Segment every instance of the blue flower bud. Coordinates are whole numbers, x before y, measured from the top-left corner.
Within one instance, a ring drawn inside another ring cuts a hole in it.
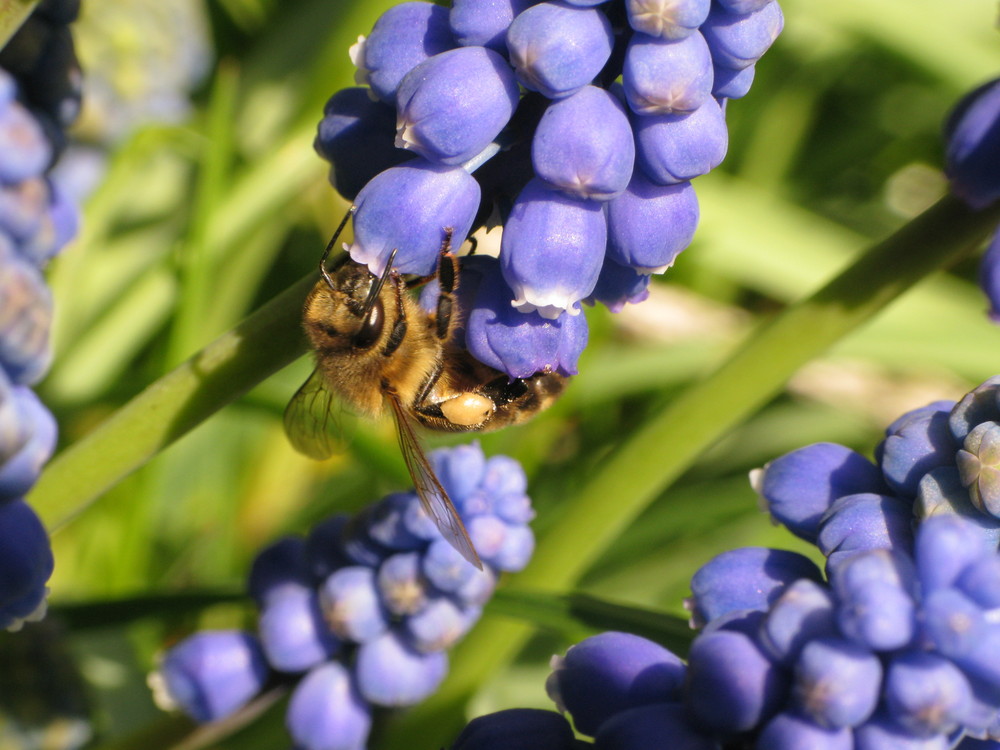
[[[695,111],[711,97],[713,78],[712,59],[704,37],[699,33],[695,32],[680,40],[665,40],[639,33],[634,34],[628,45],[623,66],[622,81],[626,98],[632,111],[639,115],[685,114]]]
[[[909,558],[883,549],[875,549],[848,559],[833,569],[832,584],[838,598],[837,623],[845,637],[866,648],[877,651],[889,651],[909,646],[915,637],[917,625],[916,606],[912,597],[916,575]]]
[[[770,750],[801,750],[806,747],[812,750],[855,750],[851,732],[848,728],[830,728],[822,727],[809,719],[792,712],[781,712],[765,725],[756,741],[756,746]]]
[[[958,103],[945,124],[946,149],[945,154],[945,172],[951,182],[951,190],[974,208],[979,209],[986,207],[1000,197],[1000,181],[996,167],[1000,157],[1000,78],[984,84],[968,94]]]
[[[40,176],[9,185],[0,185],[0,227],[19,245],[24,245],[40,230],[47,212],[49,201],[48,183]]]
[[[436,597],[417,613],[406,617],[403,626],[409,641],[420,652],[444,651],[450,648],[468,632],[481,616],[481,607],[463,608],[447,597]]]
[[[965,569],[974,562],[987,557],[996,558],[996,546],[980,530],[979,526],[952,515],[941,515],[928,518],[917,529],[915,545],[915,558],[921,587],[924,592],[953,585]]]
[[[540,180],[534,179],[518,194],[503,233],[501,248],[501,265],[504,277],[514,293],[514,306],[523,312],[536,311],[545,318],[554,321],[564,310],[573,315],[579,314],[578,302],[588,296],[594,288],[602,265],[607,239],[607,226],[601,203],[573,199],[548,187]]]
[[[718,750],[720,746],[718,740],[703,733],[691,725],[684,706],[679,703],[658,703],[629,709],[615,715],[602,725],[593,747],[597,750],[660,750],[665,747],[665,738],[669,738],[669,750]]]
[[[995,516],[1000,516],[1000,423],[989,421],[979,424],[969,432],[955,457],[962,485],[968,489],[973,504],[983,512]]]
[[[330,180],[341,196],[353,201],[364,185],[382,171],[413,158],[414,153],[395,147],[396,115],[395,108],[372,99],[365,88],[344,88],[335,93],[324,106],[324,118],[319,122],[313,146],[319,155],[332,164]]]
[[[497,567],[492,561],[501,548],[508,529],[507,525],[494,516],[486,515],[484,516],[476,516],[466,520],[466,527],[475,548],[480,555],[481,559]]]
[[[478,717],[468,723],[451,746],[451,750],[535,750],[542,748],[549,750],[574,750],[574,733],[565,718],[552,711],[538,709],[516,708],[497,712]]]
[[[331,631],[342,639],[362,643],[372,640],[384,632],[389,624],[389,615],[376,587],[375,571],[368,567],[360,566],[348,566],[335,571],[324,581],[319,590],[319,601],[324,619]]]
[[[441,591],[448,593],[457,591],[471,580],[476,569],[468,564],[464,557],[446,540],[440,537],[428,546],[422,557],[422,572],[433,586]]]
[[[780,710],[789,687],[787,675],[770,660],[750,637],[743,633],[726,630],[719,630],[699,636],[693,643],[689,654],[688,677],[685,698],[690,717],[700,727],[715,734],[727,734],[749,730],[763,723]]]
[[[0,606],[0,629],[18,630],[25,621],[36,621],[44,617],[46,610],[47,582],[53,570],[53,559],[49,538],[41,521],[31,507],[21,499],[0,502]]]
[[[449,16],[449,23],[456,42],[462,46],[482,46],[507,55],[506,32],[515,17],[534,4],[535,0],[453,0]]]
[[[403,2],[387,9],[377,21],[367,38],[362,37],[351,51],[352,60],[358,68],[357,82],[369,84],[377,97],[388,104],[393,104],[398,86],[407,73],[430,57],[453,48],[455,44],[448,22],[448,8],[428,2]]]
[[[295,743],[295,747],[302,750],[361,750],[365,748],[371,725],[371,708],[360,695],[349,671],[338,662],[332,661],[318,666],[299,682],[291,696],[286,716],[286,726]]]
[[[477,181],[463,169],[435,165],[423,159],[414,160],[389,169],[374,177],[359,193],[355,202],[356,209],[353,220],[354,241],[348,251],[357,263],[367,264],[373,275],[379,276],[393,250],[397,251],[393,266],[402,273],[429,275],[436,269],[446,227],[452,229],[452,247],[458,247],[466,239],[479,206],[480,190]]]
[[[951,464],[954,460],[956,446],[948,425],[951,402],[939,402],[935,408],[919,410],[910,418],[898,422],[898,427],[890,427],[879,451],[879,461],[887,483],[898,494],[911,497],[916,495],[920,479],[927,473],[940,466]]]
[[[539,122],[532,140],[532,164],[538,177],[573,197],[605,201],[620,195],[629,183],[635,159],[635,150],[631,127],[623,106],[614,95],[603,89],[588,85],[572,94],[549,105]]]
[[[391,554],[391,550],[372,538],[368,532],[370,519],[374,516],[375,512],[374,506],[369,505],[352,517],[343,527],[340,546],[348,565],[359,565],[375,568],[387,557]]]
[[[854,730],[854,750],[884,750],[888,748],[895,750],[948,750],[952,743],[943,735],[926,736],[909,732],[887,715],[878,714]]]
[[[21,256],[37,267],[42,268],[77,235],[80,220],[79,209],[75,199],[71,196],[53,180],[47,179],[45,194],[47,198],[39,224],[34,233],[21,242],[18,249]]]
[[[988,318],[994,323],[1000,323],[1000,231],[996,231],[989,245],[980,260],[978,279],[979,285],[989,302]]]
[[[893,657],[887,668],[885,683],[885,698],[887,714],[902,726],[915,733],[924,735],[950,732],[959,727],[968,713],[972,700],[971,689],[968,682],[960,670],[951,662],[936,654],[919,652],[905,652]]]
[[[702,566],[691,579],[692,594],[689,604],[694,626],[699,627],[729,612],[750,609],[765,610],[780,597],[787,586],[801,578],[822,581],[822,574],[813,562],[799,553],[789,551],[759,547],[743,547],[721,553]]]
[[[626,0],[626,9],[629,25],[636,31],[654,37],[666,39],[678,39],[688,36],[700,26],[708,16],[711,0]]]
[[[505,531],[500,547],[489,557],[488,562],[500,570],[507,572],[518,572],[524,569],[532,557],[535,547],[535,537],[530,527],[526,525],[518,525],[516,526],[505,526]]]
[[[834,599],[828,588],[810,579],[801,579],[789,585],[767,612],[760,627],[759,640],[766,652],[785,666],[791,666],[807,642],[815,639],[838,635]]]
[[[472,568],[473,572],[469,579],[461,584],[453,593],[456,600],[464,607],[482,606],[491,598],[496,586],[496,574],[486,565],[483,570],[476,569],[471,566],[466,566]]]
[[[699,218],[699,208],[696,195],[689,181],[667,186],[653,184],[637,170],[624,193],[608,203],[608,254],[615,262],[631,267],[638,273],[646,274],[661,273],[674,264],[676,257],[691,243]]]
[[[1000,664],[987,670],[980,669],[982,661],[996,656],[986,651],[987,634],[998,627],[987,622],[985,611],[972,600],[954,588],[934,590],[923,597],[923,626],[924,634],[939,652],[952,660],[964,670],[979,678],[988,680],[994,688],[1000,687],[1000,681],[996,677]]]
[[[636,272],[633,268],[618,263],[611,259],[609,253],[605,257],[597,283],[591,295],[583,301],[587,304],[593,305],[598,302],[602,303],[613,313],[619,313],[628,304],[638,304],[649,297],[650,275]]]
[[[628,633],[609,631],[586,639],[570,647],[563,658],[556,656],[550,661],[553,670],[546,682],[546,690],[561,712],[569,712],[578,731],[589,736],[596,735],[603,723],[615,715],[630,708],[679,699],[686,672],[685,664],[673,653],[652,641]]]
[[[511,24],[507,33],[507,44],[511,62],[522,86],[550,98],[555,99],[567,96],[593,80],[602,69],[610,56],[613,45],[612,29],[606,16],[599,10],[592,8],[579,8],[557,0],[536,5],[520,13]]]
[[[416,550],[423,547],[426,540],[409,528],[408,523],[412,513],[411,506],[420,502],[418,496],[412,492],[400,492],[390,494],[371,507],[371,511],[367,516],[366,530],[369,537],[378,544],[388,549],[402,551]]]
[[[700,108],[688,114],[676,114],[636,116],[632,119],[636,141],[636,163],[651,181],[665,185],[685,181],[707,173],[720,164],[725,157],[728,146],[728,130],[723,112],[714,99],[709,98]]]
[[[957,467],[952,465],[934,469],[921,479],[913,508],[913,514],[919,520],[944,515],[958,516],[968,523],[975,525],[979,533],[995,548],[1000,544],[1000,519],[982,513],[972,503],[969,492],[963,487]]]
[[[19,258],[8,249],[0,247],[0,266],[5,271],[0,276],[0,364],[15,384],[31,385],[39,379],[47,369],[51,358],[49,339],[52,310],[51,294],[38,270],[29,263]]]
[[[0,182],[10,185],[41,174],[49,164],[52,158],[52,148],[36,118],[19,102],[13,101],[6,103],[0,110]]]
[[[248,592],[259,607],[264,607],[272,591],[283,589],[289,585],[304,587],[311,583],[310,569],[306,553],[306,541],[300,537],[288,536],[277,541],[258,552],[252,563],[248,577]]]
[[[903,502],[894,496],[871,493],[859,493],[840,497],[832,505],[822,522],[816,544],[828,559],[827,570],[831,570],[841,562],[854,556],[857,552],[880,549],[893,549],[908,554],[912,547],[912,510]]]
[[[521,465],[513,458],[501,454],[488,458],[485,464],[481,485],[482,490],[492,498],[492,511],[506,522],[514,524],[530,522],[535,516],[530,499],[526,494],[527,486],[527,478]]]
[[[396,145],[416,152],[431,161],[448,165],[460,165],[480,153],[500,132],[509,121],[519,101],[519,89],[513,72],[499,53],[482,47],[461,47],[433,56],[414,68],[400,83],[396,98],[398,116]]]
[[[749,92],[755,77],[755,66],[751,65],[741,69],[733,69],[714,65],[713,70],[713,82],[712,95],[717,99],[740,99]]]
[[[358,650],[355,671],[359,691],[366,700],[377,705],[387,707],[399,707],[412,705],[423,700],[433,693],[444,678],[448,669],[448,659],[445,652],[420,653],[407,643],[394,631],[390,630],[373,640],[361,645]]]
[[[792,700],[798,710],[820,725],[833,728],[859,726],[873,713],[878,702],[882,680],[882,666],[877,656],[866,649],[842,639],[827,638],[812,641],[805,646],[796,664]]]
[[[267,660],[274,670],[293,673],[303,672],[330,657],[339,648],[339,642],[328,629],[323,619],[314,590],[297,584],[286,584],[271,591],[261,611],[258,624],[259,637]]]
[[[353,564],[344,553],[342,544],[344,532],[350,518],[347,514],[337,514],[322,521],[311,529],[306,540],[306,553],[308,568],[313,580],[322,581],[334,571],[342,567]]]
[[[992,554],[985,557],[981,557],[966,566],[954,582],[955,587],[962,593],[980,606],[989,609],[1000,608],[1000,556]]]
[[[730,13],[741,14],[751,13],[762,8],[774,0],[716,0],[719,7]]]
[[[26,446],[32,434],[32,424],[25,418],[26,412],[23,407],[22,399],[18,397],[18,387],[12,385],[3,368],[0,366],[0,463],[9,460]]]
[[[420,572],[421,555],[413,552],[394,554],[383,561],[378,570],[377,583],[382,600],[393,615],[408,615],[419,611],[427,604],[427,589]]]
[[[458,509],[465,515],[468,511],[465,507],[467,501],[479,487],[485,471],[486,459],[477,441],[472,444],[457,446],[447,451],[435,451],[428,456],[439,479]]]
[[[268,676],[268,669],[259,645],[253,636],[242,631],[225,630],[221,631],[204,631],[191,636],[167,652],[155,676],[151,676],[150,681],[159,704],[165,707],[178,707],[195,720],[202,723],[224,718],[242,707],[260,691]]]
[[[838,497],[861,492],[879,492],[885,488],[878,468],[862,455],[842,445],[831,443],[817,443],[794,451],[776,459],[750,474],[751,483],[764,502],[775,521],[784,525],[794,534],[809,542],[816,542],[822,517]]]
[[[57,425],[53,416],[39,400],[32,390],[25,386],[13,386],[9,392],[9,401],[17,415],[16,421],[24,425],[29,434],[21,446],[9,454],[3,450],[8,441],[0,436],[0,502],[24,496],[34,484],[55,447],[57,436]],[[0,404],[0,423],[4,420],[5,408]],[[6,432],[5,426],[0,424],[0,434]],[[5,400],[0,386],[0,403]],[[15,445],[21,440],[15,439]]]
[[[514,295],[501,274],[500,263],[486,256],[475,256],[468,259],[470,268],[474,266],[481,278],[466,324],[466,346],[476,359],[514,378],[527,378],[537,373],[549,371],[567,375],[576,374],[578,358],[587,344],[588,330],[585,316],[564,312],[554,320],[545,318],[538,312],[521,313],[513,307]],[[531,249],[525,244],[524,250],[530,253]]]
[[[733,69],[742,69],[755,63],[768,49],[783,29],[783,16],[778,2],[770,2],[759,9],[745,14],[731,13],[718,6],[714,7],[700,29],[711,51],[712,58],[718,65]]]
[[[964,396],[954,407],[949,418],[949,425],[956,442],[961,443],[976,425],[988,421],[1000,421],[1000,376],[995,376],[985,381]]]

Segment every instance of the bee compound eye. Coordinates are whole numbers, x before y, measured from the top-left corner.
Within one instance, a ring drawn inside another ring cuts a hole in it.
[[[358,348],[368,348],[375,344],[380,338],[384,324],[384,312],[381,299],[376,299],[369,310],[358,331],[353,340],[354,346]]]
[[[439,407],[444,417],[450,422],[456,425],[468,427],[479,425],[487,421],[492,415],[495,409],[495,404],[491,399],[481,394],[473,393],[465,393],[440,403]]]

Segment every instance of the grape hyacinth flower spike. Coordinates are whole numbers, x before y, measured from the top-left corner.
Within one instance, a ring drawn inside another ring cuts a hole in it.
[[[598,750],[654,750],[665,746],[717,750],[722,747],[750,750],[929,748],[970,747],[999,738],[1000,676],[996,668],[1000,629],[993,614],[1000,603],[1000,556],[973,522],[950,515],[926,519],[918,528],[910,550],[875,548],[858,552],[832,569],[825,580],[807,557],[778,550],[734,549],[709,562],[694,576],[692,609],[701,612],[704,625],[694,638],[686,661],[651,640],[623,632],[606,632],[583,641],[553,660],[547,690],[557,707]],[[556,713],[545,717],[519,709],[476,718],[461,734],[451,750],[500,747],[503,739],[516,736],[520,747],[533,748],[550,735],[555,747],[575,748]]]
[[[49,173],[65,142],[64,130],[75,118],[80,102],[79,74],[68,24],[75,18],[76,9],[51,3],[41,6],[0,54],[0,331],[0,629],[14,630],[45,615],[48,583],[54,564],[49,538],[40,518],[24,500],[55,448],[57,429],[54,419],[32,390],[49,367],[52,300],[41,270],[74,236],[78,222],[77,209]]]
[[[352,517],[340,514],[320,523],[305,537],[285,537],[260,552],[252,565],[247,587],[260,612],[257,635],[233,631],[198,632],[167,652],[153,681],[162,706],[178,707],[199,722],[218,720],[240,709],[270,685],[286,685],[292,690],[285,723],[297,746],[306,750],[357,750],[365,745],[374,708],[411,706],[433,693],[448,672],[447,651],[476,623],[502,572],[522,570],[532,555],[535,540],[528,524],[533,517],[524,474],[517,462],[502,455],[486,458],[476,444],[433,452],[428,457],[466,525],[485,567],[479,571],[444,539],[414,492],[394,493]]]
[[[974,209],[981,210],[1000,199],[1000,87],[1000,79],[995,79],[976,88],[961,99],[951,112],[944,126],[946,146],[945,155],[945,173],[949,179],[951,191]],[[998,247],[998,229],[980,262],[979,283],[990,304],[989,317],[994,322],[1000,321],[1000,252]]]
[[[450,8],[410,1],[389,9],[351,52],[361,87],[335,93],[328,102],[314,142],[318,153],[331,163],[331,182],[356,208],[350,256],[379,274],[394,248],[397,271],[429,276],[448,227],[457,252],[466,237],[498,225],[503,229],[499,255],[505,289],[475,297],[462,294],[466,339],[455,342],[513,379],[549,370],[527,371],[531,365],[571,373],[587,339],[578,319],[582,303],[602,303],[615,312],[647,298],[650,276],[665,272],[693,239],[699,208],[690,181],[721,163],[729,143],[723,105],[749,91],[756,64],[781,30],[783,17],[775,0],[702,0],[594,2],[590,0],[454,0]]]

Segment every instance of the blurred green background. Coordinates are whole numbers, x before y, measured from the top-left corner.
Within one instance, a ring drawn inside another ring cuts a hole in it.
[[[353,80],[347,49],[391,3],[381,0],[225,0],[85,2],[76,31],[89,97],[76,139],[85,146],[63,167],[89,188],[81,236],[50,269],[56,307],[55,362],[39,393],[60,419],[62,448],[80,439],[124,403],[311,269],[344,210],[310,144],[326,98]],[[698,236],[673,269],[655,281],[650,300],[616,315],[590,309],[591,342],[564,401],[528,425],[480,438],[486,453],[518,457],[529,472],[539,535],[556,535],[576,495],[611,451],[684,388],[712,370],[755,324],[816,288],[866,247],[922,211],[944,193],[939,126],[957,96],[1000,70],[994,2],[782,0],[786,31],[761,62],[750,95],[729,104],[730,152],[721,169],[695,182],[703,213]],[[256,549],[286,533],[301,533],[333,511],[356,509],[407,482],[390,425],[364,425],[345,456],[317,464],[294,453],[281,433],[281,410],[311,368],[305,357],[228,406],[56,530],[51,621],[35,634],[59,645],[59,664],[74,664],[81,680],[61,679],[65,715],[88,716],[88,731],[59,733],[37,705],[33,717],[50,728],[40,746],[70,747],[87,734],[100,747],[173,746],[190,728],[157,712],[143,683],[158,650],[199,627],[253,626],[253,612],[237,594]],[[905,409],[959,394],[1000,370],[1000,332],[985,319],[985,302],[974,285],[975,258],[927,281],[791,379],[786,391],[702,455],[580,579],[578,591],[682,616],[688,578],[699,565],[721,550],[752,543],[808,550],[759,511],[746,472],[791,449],[818,440],[842,442],[869,454],[885,425]],[[581,631],[543,627],[512,665],[479,677],[474,699],[458,711],[480,712],[518,705],[551,706],[542,689],[550,653],[564,650]],[[271,711],[254,730],[229,739],[194,735],[184,746],[283,747],[280,711]],[[11,660],[27,652],[22,637],[5,636],[0,642]],[[28,746],[6,724],[0,724],[0,748]],[[14,676],[0,676],[0,706],[13,704]],[[37,505],[50,525],[62,520],[66,509]],[[150,597],[123,609],[82,605]],[[371,747],[415,747],[388,736]],[[663,446],[649,444],[648,462],[661,461]],[[183,597],[204,593],[211,606]]]

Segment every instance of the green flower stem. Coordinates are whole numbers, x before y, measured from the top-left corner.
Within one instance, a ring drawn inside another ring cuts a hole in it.
[[[866,253],[821,289],[758,327],[747,340],[716,372],[688,389],[632,436],[598,467],[578,497],[566,498],[567,507],[558,529],[538,540],[537,552],[528,568],[517,576],[517,585],[540,591],[568,591],[624,529],[704,451],[777,394],[798,369],[879,312],[921,279],[975,249],[1000,220],[1000,206],[974,213],[955,198],[947,197]],[[446,747],[462,725],[462,706],[487,677],[511,662],[534,630],[521,623],[493,618],[483,621],[453,653],[451,673],[438,693],[391,726],[381,747],[406,747],[406,738],[421,737],[427,747]]]
[[[107,490],[208,417],[307,351],[300,324],[301,312],[306,295],[318,276],[313,272],[289,288],[124,405],[94,431],[62,452],[48,465],[28,498],[51,530],[55,530],[85,508]]]

